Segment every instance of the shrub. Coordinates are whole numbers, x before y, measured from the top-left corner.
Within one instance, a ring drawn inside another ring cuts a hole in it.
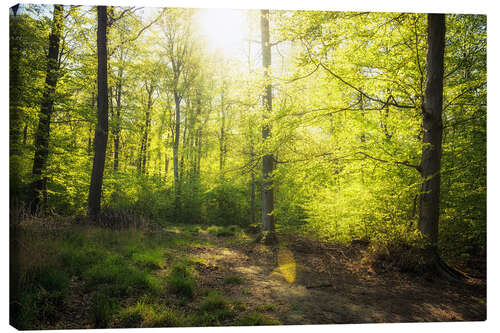
[[[407,230],[407,228],[394,228],[391,232],[380,234],[371,242],[369,259],[375,267],[389,265],[403,272],[419,274],[432,271],[433,259],[429,254],[428,245],[423,238],[421,234],[417,231],[412,232]]]

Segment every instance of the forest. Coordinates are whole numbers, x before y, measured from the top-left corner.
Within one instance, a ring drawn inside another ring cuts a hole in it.
[[[290,10],[249,10],[22,4],[9,8],[9,136],[10,324],[19,329],[43,329],[234,326],[454,321],[486,321],[486,15],[353,12]]]

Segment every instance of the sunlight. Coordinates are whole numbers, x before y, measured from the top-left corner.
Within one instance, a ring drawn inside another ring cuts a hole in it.
[[[205,38],[210,47],[220,51],[221,50],[226,54],[234,55],[241,49],[244,38],[244,32],[245,18],[243,12],[239,10],[225,9],[201,9],[198,17],[200,32]]]
[[[286,248],[280,248],[277,255],[279,269],[285,278],[290,284],[295,281],[296,273],[296,265],[293,254],[291,251]]]

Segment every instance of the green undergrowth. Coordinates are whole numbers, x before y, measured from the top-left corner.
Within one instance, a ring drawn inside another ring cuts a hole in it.
[[[184,314],[174,310],[162,304],[153,304],[143,301],[139,301],[133,306],[127,307],[120,312],[117,317],[117,326],[125,328],[136,327],[173,327],[188,326]]]
[[[189,265],[187,261],[179,261],[172,266],[169,271],[167,278],[167,285],[170,292],[187,298],[193,298],[196,288],[195,270]]]
[[[224,293],[224,286],[245,284],[243,277],[236,275],[223,276],[221,288],[213,289],[202,288],[197,267],[207,260],[190,254],[189,248],[200,246],[214,246],[205,235],[210,234],[223,238],[226,243],[244,237],[244,232],[237,226],[213,227],[190,225],[163,226],[162,230],[154,232],[136,229],[127,229],[119,231],[81,225],[49,230],[26,228],[18,239],[22,245],[19,257],[19,282],[11,296],[11,324],[20,329],[44,329],[63,326],[67,319],[65,313],[81,311],[92,328],[135,327],[161,327],[249,325],[269,325],[275,323],[266,313],[270,310],[266,308],[250,310],[244,302],[228,298]],[[73,299],[79,295],[88,295],[87,301]]]

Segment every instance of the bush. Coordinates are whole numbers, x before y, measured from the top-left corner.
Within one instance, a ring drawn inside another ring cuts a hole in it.
[[[246,197],[246,191],[234,184],[228,182],[224,182],[218,184],[212,189],[206,193],[204,202],[205,220],[216,225],[226,225],[234,224],[242,226],[248,224],[248,201]]]
[[[433,258],[428,249],[428,244],[423,238],[421,234],[417,231],[412,232],[403,227],[401,228],[394,228],[391,233],[380,234],[371,242],[369,259],[375,267],[386,266],[391,266],[402,272],[413,273],[419,274],[432,271],[433,263]]]

